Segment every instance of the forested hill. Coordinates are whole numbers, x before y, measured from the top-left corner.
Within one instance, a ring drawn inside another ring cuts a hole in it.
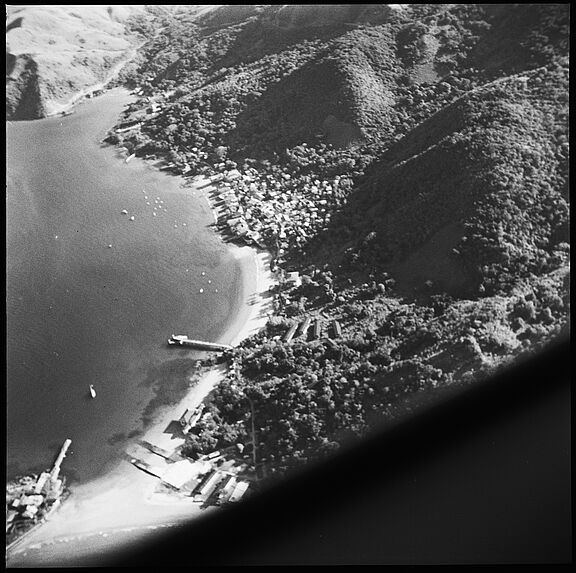
[[[569,7],[565,4],[401,4],[391,5],[224,6],[199,15],[180,5],[149,13],[147,42],[140,59],[123,78],[140,96],[122,119],[125,129],[109,138],[139,155],[164,157],[185,174],[240,172],[229,184],[247,228],[272,252],[279,269],[300,271],[302,285],[282,284],[275,296],[275,314],[264,331],[227,356],[233,365],[227,380],[216,389],[207,408],[213,415],[199,423],[187,441],[190,455],[252,440],[251,417],[257,412],[259,472],[282,473],[333,451],[353,437],[364,435],[376,424],[394,419],[422,401],[477,380],[568,331],[569,309],[568,78]],[[291,326],[311,318],[315,328],[287,342],[284,337]]]
[[[442,290],[461,295],[476,296],[507,292],[519,278],[543,273],[556,268],[569,239],[566,127],[567,113],[568,69],[559,64],[555,67],[543,67],[494,81],[470,91],[423,122],[383,153],[368,169],[325,237],[321,236],[319,242],[328,244],[350,264],[370,268],[392,266],[402,274],[420,269],[421,282],[432,280]],[[416,254],[427,246],[431,265]]]

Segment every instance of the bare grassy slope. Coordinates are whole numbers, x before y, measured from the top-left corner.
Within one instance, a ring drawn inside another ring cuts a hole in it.
[[[114,65],[121,61],[136,41],[135,37],[127,34],[125,23],[130,16],[146,11],[143,6],[115,6],[99,5],[77,6],[45,6],[8,7],[6,44],[7,60],[6,93],[6,118],[19,119],[29,119],[46,115],[56,111],[77,93],[104,80]]]

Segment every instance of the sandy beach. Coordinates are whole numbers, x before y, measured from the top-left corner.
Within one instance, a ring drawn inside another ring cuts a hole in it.
[[[148,538],[161,530],[198,517],[213,509],[201,509],[199,504],[180,494],[158,492],[160,479],[135,467],[130,461],[130,447],[127,447],[126,459],[105,476],[88,483],[72,486],[70,495],[47,521],[14,543],[7,551],[7,567],[85,565],[112,551]],[[269,291],[275,280],[270,270],[270,254],[247,246],[230,245],[233,254],[241,263],[243,271],[243,301],[233,323],[221,337],[219,342],[234,345],[260,330],[266,323],[272,308],[272,296]],[[193,410],[226,375],[226,365],[219,365],[208,370],[199,377],[192,378],[189,392],[178,403],[159,408],[141,439],[168,451],[173,451],[185,441],[166,431],[168,426],[180,417],[186,409]],[[206,194],[208,187],[200,190]]]

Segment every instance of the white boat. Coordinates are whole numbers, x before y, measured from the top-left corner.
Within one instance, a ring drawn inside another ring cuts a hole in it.
[[[90,391],[91,397],[94,398],[96,397],[96,393],[94,388],[92,384],[91,383],[89,387]]]

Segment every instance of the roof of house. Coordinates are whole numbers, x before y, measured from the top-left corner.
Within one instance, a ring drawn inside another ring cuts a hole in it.
[[[244,495],[249,486],[249,482],[243,481],[239,481],[236,486],[229,500],[230,501],[232,502],[237,501]]]
[[[187,460],[182,460],[168,465],[162,477],[163,481],[176,488],[179,489],[187,482],[197,477],[200,473],[204,473],[211,465],[204,462],[194,462]]]

